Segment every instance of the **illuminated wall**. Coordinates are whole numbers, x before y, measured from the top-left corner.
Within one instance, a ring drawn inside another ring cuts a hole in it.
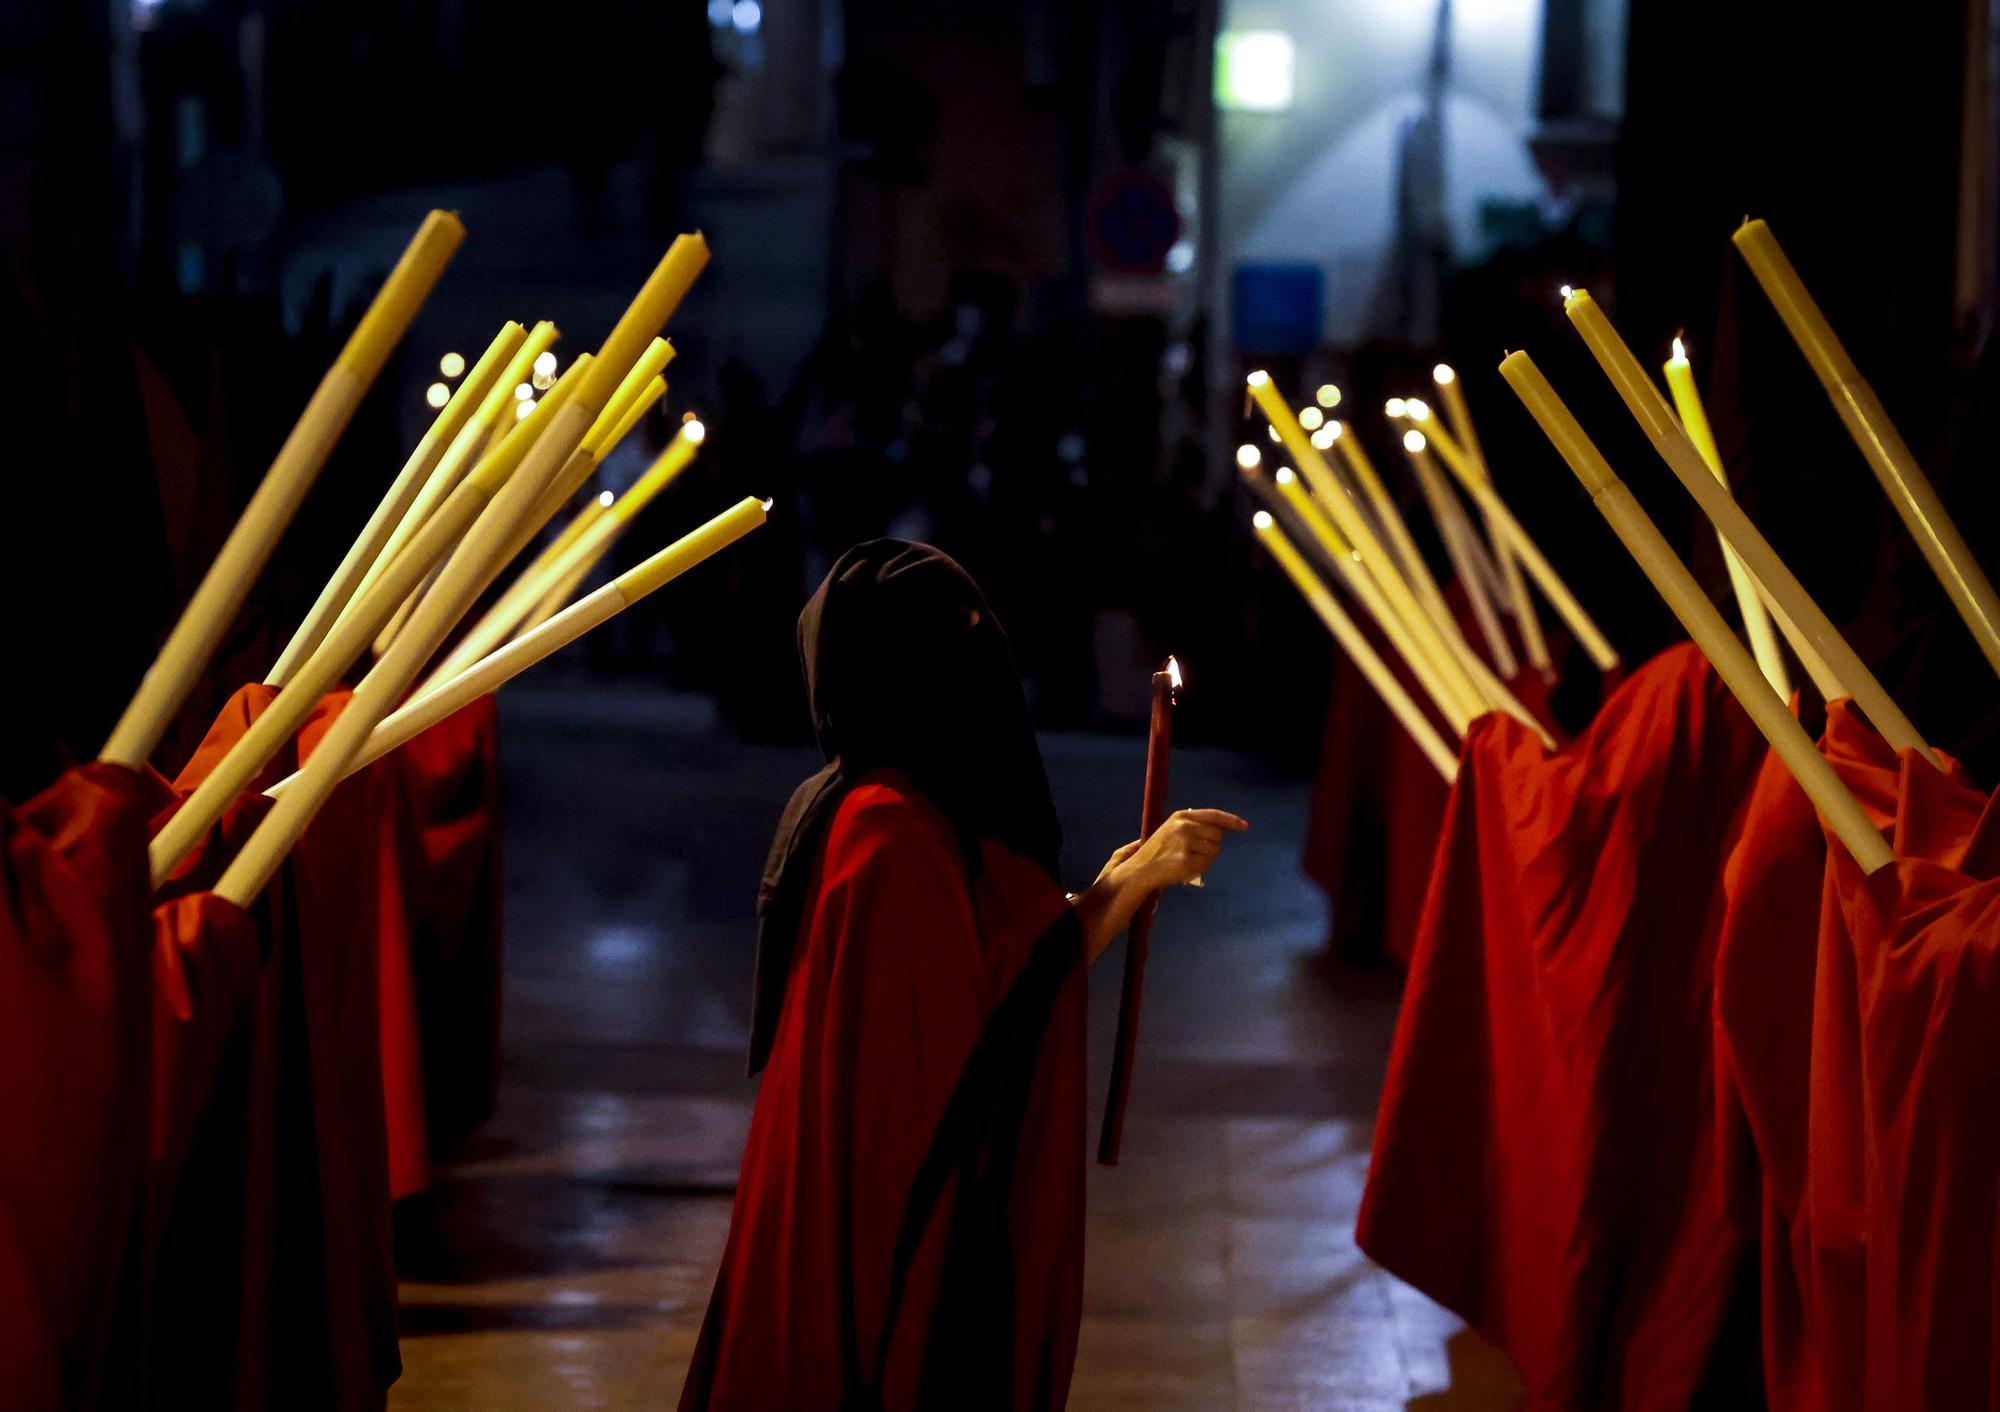
[[[1414,159],[1420,167],[1442,151],[1436,174],[1410,173],[1411,126],[1431,110],[1429,90],[1438,0],[1225,0],[1222,17],[1224,51],[1233,36],[1267,31],[1291,39],[1290,103],[1275,111],[1241,107],[1275,99],[1284,86],[1258,64],[1283,55],[1281,43],[1224,56],[1217,69],[1222,162],[1220,244],[1225,266],[1309,264],[1323,270],[1322,342],[1339,349],[1381,336],[1425,338],[1425,330],[1386,326],[1403,322],[1394,290],[1399,226],[1414,220],[1458,260],[1476,257],[1485,245],[1480,210],[1488,201],[1539,202],[1544,196],[1525,141],[1535,116],[1542,0],[1452,0],[1448,79],[1442,100],[1442,143],[1428,148],[1419,133]]]

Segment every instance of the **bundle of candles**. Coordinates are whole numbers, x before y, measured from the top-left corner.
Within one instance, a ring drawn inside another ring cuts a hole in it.
[[[1990,1041],[2000,956],[1991,921],[2000,903],[1987,794],[1925,738],[1734,500],[1683,341],[1675,338],[1661,389],[1586,290],[1564,288],[1563,310],[1634,420],[1718,535],[1743,637],[1731,628],[1526,351],[1506,354],[1499,374],[1688,633],[1685,643],[1624,674],[1615,649],[1503,499],[1453,367],[1433,369],[1435,400],[1396,398],[1385,407],[1464,603],[1455,613],[1350,425],[1326,416],[1341,400],[1330,386],[1296,411],[1265,372],[1249,373],[1248,391],[1290,464],[1267,468],[1264,449],[1247,443],[1236,461],[1257,497],[1255,534],[1447,787],[1434,839],[1358,1233],[1364,1251],[1489,1334],[1512,1355],[1538,1407],[1687,1406],[1706,1397],[1792,1407],[2000,1406],[2000,1259],[1991,1194],[2000,1177],[1989,1099],[2000,1080]],[[2000,601],[1904,442],[1763,221],[1745,221],[1734,240],[1982,654],[2000,672]],[[1558,666],[1537,612],[1546,606],[1601,672],[1624,677],[1574,740],[1556,741],[1539,687]],[[1762,1261],[1762,1372],[1728,1364],[1746,1271]],[[1816,743],[1792,703],[1795,665],[1826,705],[1826,734]]]
[[[505,323],[448,396],[433,388],[431,421],[265,679],[237,691],[190,764],[170,781],[150,764],[356,409],[414,320],[466,233],[454,214],[430,213],[305,408],[94,763],[68,773],[28,807],[9,811],[9,894],[40,899],[0,919],[0,966],[11,977],[0,1010],[17,1076],[3,1127],[26,1162],[0,1161],[0,1209],[39,1244],[0,1249],[0,1283],[26,1304],[0,1339],[0,1373],[23,1406],[74,1405],[106,1379],[148,1384],[157,1365],[178,1368],[170,1401],[208,1402],[184,1381],[196,1369],[266,1405],[296,1405],[325,1367],[362,1401],[393,1372],[394,1281],[386,1263],[389,1170],[424,1172],[422,1093],[401,1092],[390,1053],[423,1053],[405,1034],[417,912],[441,880],[393,876],[427,856],[408,836],[428,825],[396,773],[404,745],[460,739],[440,728],[517,675],[761,526],[771,503],[750,495],[578,596],[635,516],[688,467],[706,433],[690,413],[648,471],[620,496],[590,488],[592,475],[662,399],[673,348],[659,333],[709,259],[700,234],[676,238],[601,345],[552,379],[554,325]],[[212,1178],[268,1140],[275,1115],[256,1094],[315,1119],[277,1161],[232,1173],[243,1204],[292,1234],[255,1237],[237,1290],[188,1255],[233,1240],[214,1201],[180,1201],[179,1169],[198,1161]],[[580,493],[587,503],[512,579],[451,651],[438,655],[465,616]],[[221,1070],[250,1058],[230,1037],[249,1027],[283,1039],[271,1072],[226,1082]],[[270,1319],[179,1326],[177,1311],[268,1302]],[[277,1328],[296,1310],[322,1309],[308,1330]],[[274,1340],[319,1340],[317,1357],[298,1344],[277,1359]]]

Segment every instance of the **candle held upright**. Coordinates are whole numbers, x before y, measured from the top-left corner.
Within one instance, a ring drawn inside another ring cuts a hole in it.
[[[1113,1063],[1098,1151],[1098,1163],[1109,1166],[1117,1164],[1129,1095],[1150,933],[1160,897],[1156,893],[1136,912],[1129,929]],[[1142,803],[1141,839],[1149,837],[1166,821],[1171,751],[1172,713],[1181,681],[1180,667],[1170,656],[1164,669],[1151,675],[1152,699]]]

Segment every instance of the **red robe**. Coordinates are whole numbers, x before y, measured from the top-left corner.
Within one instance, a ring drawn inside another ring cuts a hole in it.
[[[1857,1250],[1849,1269],[1857,1273],[1836,1347],[1843,1405],[1883,1412],[1912,1408],[2000,1409],[2000,1060],[1996,1060],[1994,1016],[2000,1013],[2000,815],[1976,787],[1905,752],[1869,805],[1894,820],[1895,862],[1867,878],[1842,847],[1829,845],[1823,901],[1813,1069],[1811,1204],[1824,1191]]]
[[[145,1152],[150,992],[145,823],[155,801],[143,777],[120,767],[93,763],[67,772],[50,788],[18,809],[0,805],[0,1318],[0,1403],[26,1409],[93,1406],[140,1188]]]
[[[383,760],[396,798],[405,943],[401,957],[384,953],[388,967],[400,960],[405,974],[384,970],[384,985],[409,985],[411,1019],[385,1013],[384,1057],[392,1123],[391,1155],[400,1195],[422,1184],[424,1152],[412,1149],[422,1124],[430,1151],[447,1151],[490,1115],[498,1092],[501,979],[501,824],[496,701],[489,694],[426,730]]]
[[[895,771],[870,773],[841,801],[816,862],[780,1018],[752,1120],[725,1256],[680,1404],[683,1409],[1060,1408],[1066,1400],[1081,1313],[1085,1093],[1082,943],[1061,888],[1038,868],[988,841],[971,888],[958,838],[944,816]]]
[[[1357,1233],[1364,1252],[1465,1319],[1513,1356],[1537,1409],[1685,1408],[1704,1391],[1731,1313],[1748,1245],[1723,1218],[1714,1161],[1710,972],[1721,911],[1720,877],[1764,744],[1693,646],[1680,645],[1643,666],[1610,697],[1586,732],[1553,755],[1509,717],[1483,716],[1466,739],[1399,1019]]]
[[[378,1035],[380,775],[373,766],[340,785],[252,910],[268,951],[235,1017],[213,1004],[190,1011],[227,1032],[188,1040],[221,1052],[203,1061],[212,1074],[205,1093],[161,1091],[154,1117],[155,1136],[177,1133],[185,1158],[156,1194],[156,1294],[149,1313],[147,1382],[155,1397],[206,1407],[380,1408],[400,1367]],[[260,795],[244,795],[162,891],[184,908],[215,880],[268,807]],[[183,798],[276,695],[255,684],[234,695],[174,786]],[[251,787],[261,788],[308,756],[348,698],[338,691],[317,705],[296,740]],[[198,912],[164,917],[168,927],[215,923]]]

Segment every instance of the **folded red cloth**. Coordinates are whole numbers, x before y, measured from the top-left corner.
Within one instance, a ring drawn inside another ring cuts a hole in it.
[[[1385,1086],[1357,1238],[1370,1257],[1465,1318],[1512,1355],[1538,1408],[1681,1408],[1739,1371],[1722,1357],[1749,1245],[1723,1217],[1712,1113],[1711,969],[1722,911],[1722,876],[1764,748],[1761,738],[1693,646],[1663,652],[1622,683],[1583,734],[1553,754],[1512,719],[1491,714],[1474,723],[1448,805]]]
[[[94,1406],[139,1200],[146,1148],[148,1088],[149,930],[146,824],[156,799],[144,775],[95,762],[66,772],[44,792],[20,807],[0,806],[0,1074],[0,1248],[0,1399],[21,1408]]]

